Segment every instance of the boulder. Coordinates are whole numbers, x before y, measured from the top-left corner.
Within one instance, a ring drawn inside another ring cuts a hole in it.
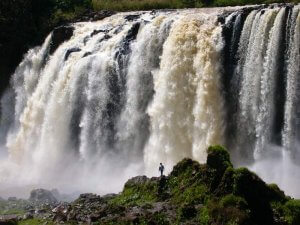
[[[51,204],[56,203],[58,202],[56,198],[54,196],[51,191],[43,189],[33,189],[30,194],[29,201],[37,203],[49,203]]]
[[[18,223],[19,218],[18,217],[17,215],[13,215],[1,216],[0,214],[0,225],[17,225]]]
[[[128,180],[125,184],[125,188],[135,187],[136,186],[145,184],[145,183],[150,179],[145,176],[137,176],[135,177],[134,177]]]
[[[51,53],[49,54],[53,54],[58,47],[64,42],[68,40],[72,37],[74,31],[74,27],[72,26],[61,26],[56,28],[55,28],[52,33],[52,40],[49,52]]]

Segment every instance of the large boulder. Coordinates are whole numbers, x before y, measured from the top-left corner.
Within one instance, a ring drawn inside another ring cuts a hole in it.
[[[59,202],[57,200],[54,196],[51,191],[43,189],[33,189],[30,194],[29,201],[37,203],[47,203],[51,204]]]
[[[51,53],[49,54],[53,54],[58,47],[64,42],[68,40],[72,37],[74,31],[74,27],[72,26],[61,26],[56,28],[55,28],[52,33],[52,40],[49,52]]]

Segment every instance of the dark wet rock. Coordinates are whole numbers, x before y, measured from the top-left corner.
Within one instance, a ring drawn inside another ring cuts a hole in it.
[[[99,30],[95,30],[91,33],[90,37],[92,37],[100,33],[108,33],[109,31],[109,29],[101,29]]]
[[[109,17],[115,14],[117,12],[107,10],[97,11],[88,10],[73,20],[72,22],[79,22],[90,21],[94,21],[101,20],[107,17]]]
[[[132,26],[125,37],[122,41],[120,48],[117,52],[116,51],[115,57],[119,62],[120,65],[122,65],[122,57],[130,53],[130,43],[134,40],[136,39],[140,26],[140,23],[136,22],[138,23],[133,24]]]
[[[59,202],[57,200],[52,193],[53,192],[43,189],[34,189],[36,190],[32,190],[30,194],[29,201],[39,203],[55,203]]]
[[[75,52],[80,52],[81,50],[82,49],[76,47],[74,48],[68,49],[65,55],[64,59],[65,61],[69,58],[70,54],[74,53]]]
[[[129,15],[125,16],[125,19],[129,21],[133,21],[138,19],[138,17],[139,19],[141,15],[137,14],[135,15]]]
[[[51,42],[50,51],[49,49],[50,54],[53,54],[58,47],[64,42],[68,40],[72,37],[74,31],[74,27],[72,26],[62,26],[55,28],[52,33],[52,38]]]
[[[82,58],[86,57],[92,54],[91,52],[88,52],[84,53],[84,54]]]

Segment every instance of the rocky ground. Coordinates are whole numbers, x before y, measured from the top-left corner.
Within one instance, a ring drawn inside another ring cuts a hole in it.
[[[6,207],[13,209],[21,209],[19,213],[12,214],[0,217],[0,224],[125,224],[183,224],[190,225],[194,224],[213,225],[300,225],[300,201],[292,199],[284,194],[275,184],[268,185],[255,174],[245,168],[234,169],[230,161],[229,154],[220,145],[208,148],[207,164],[202,165],[190,159],[184,159],[176,165],[168,176],[148,178],[144,176],[135,177],[127,181],[122,192],[118,194],[112,194],[101,196],[94,194],[81,194],[78,199],[69,203],[56,201],[55,193],[41,189],[32,191],[29,200],[20,200],[13,198],[1,201],[7,203]]]

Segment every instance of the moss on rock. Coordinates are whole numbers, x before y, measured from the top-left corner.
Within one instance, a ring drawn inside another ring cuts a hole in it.
[[[219,145],[214,145],[216,146],[210,146],[207,151],[208,155],[207,158],[207,165],[215,169],[219,172],[223,174],[225,170],[229,167],[232,167],[232,164],[230,160],[230,156],[227,150],[223,147]]]

